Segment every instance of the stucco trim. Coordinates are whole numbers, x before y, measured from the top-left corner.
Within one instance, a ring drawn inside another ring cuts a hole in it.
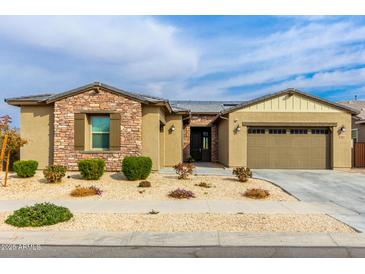
[[[331,127],[336,127],[337,125],[337,123],[329,123],[303,122],[242,122],[242,126],[294,126],[292,127],[299,126],[312,126]]]

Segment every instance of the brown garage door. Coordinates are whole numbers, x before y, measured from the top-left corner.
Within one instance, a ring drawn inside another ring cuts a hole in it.
[[[259,128],[248,127],[248,140],[247,147],[248,167],[255,168],[312,169],[325,169],[330,168],[331,164],[330,159],[330,130],[326,128]]]

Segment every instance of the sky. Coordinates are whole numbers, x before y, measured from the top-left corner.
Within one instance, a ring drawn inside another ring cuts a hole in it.
[[[356,95],[365,101],[365,16],[0,16],[0,114],[12,115],[14,127],[19,125],[19,108],[4,104],[4,98],[36,94],[61,92],[97,81],[130,91],[158,96],[170,99],[215,100],[246,100],[288,88],[296,88],[333,101],[350,100]]]

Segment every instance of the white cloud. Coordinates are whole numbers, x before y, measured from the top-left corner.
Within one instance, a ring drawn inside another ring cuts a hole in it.
[[[302,88],[329,87],[339,85],[362,85],[364,73],[361,69],[348,71],[347,67],[365,64],[365,26],[356,24],[350,20],[338,18],[308,18],[300,19],[291,26],[281,28],[268,35],[224,32],[202,38],[194,36],[190,29],[180,27],[149,17],[0,17],[0,36],[17,44],[43,52],[69,58],[75,65],[69,68],[43,67],[38,64],[23,64],[19,61],[6,60],[0,63],[1,79],[19,79],[14,85],[28,82],[39,88],[51,89],[73,88],[74,83],[84,84],[89,81],[100,80],[119,87],[170,98],[203,99],[211,100],[226,99],[247,99],[270,92],[289,87]],[[233,94],[227,91],[231,87],[259,86],[243,93]],[[211,74],[219,75],[224,72],[224,77],[207,77]],[[196,80],[199,76],[210,80]],[[303,77],[311,72],[314,77]],[[21,75],[16,74],[21,71]]]
[[[116,72],[121,74],[121,77],[132,79],[151,79],[156,80],[167,79],[192,74],[196,68],[199,55],[197,49],[185,45],[178,29],[170,25],[160,23],[149,17],[131,17],[127,16],[119,17],[80,17],[68,16],[60,17],[56,16],[52,17],[24,17],[10,16],[0,18],[0,36],[39,49],[68,55],[90,61],[90,63],[100,62],[116,68]]]

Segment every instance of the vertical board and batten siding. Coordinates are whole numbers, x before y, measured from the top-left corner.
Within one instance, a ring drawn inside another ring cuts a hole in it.
[[[361,167],[365,167],[365,143],[354,143],[354,167],[360,168]]]
[[[254,111],[263,112],[267,111],[274,112],[290,111],[297,112],[340,112],[340,111],[332,107],[316,101],[312,99],[301,96],[295,94],[291,95],[286,94],[284,95],[278,96],[258,103],[236,111],[241,112],[250,112]]]

